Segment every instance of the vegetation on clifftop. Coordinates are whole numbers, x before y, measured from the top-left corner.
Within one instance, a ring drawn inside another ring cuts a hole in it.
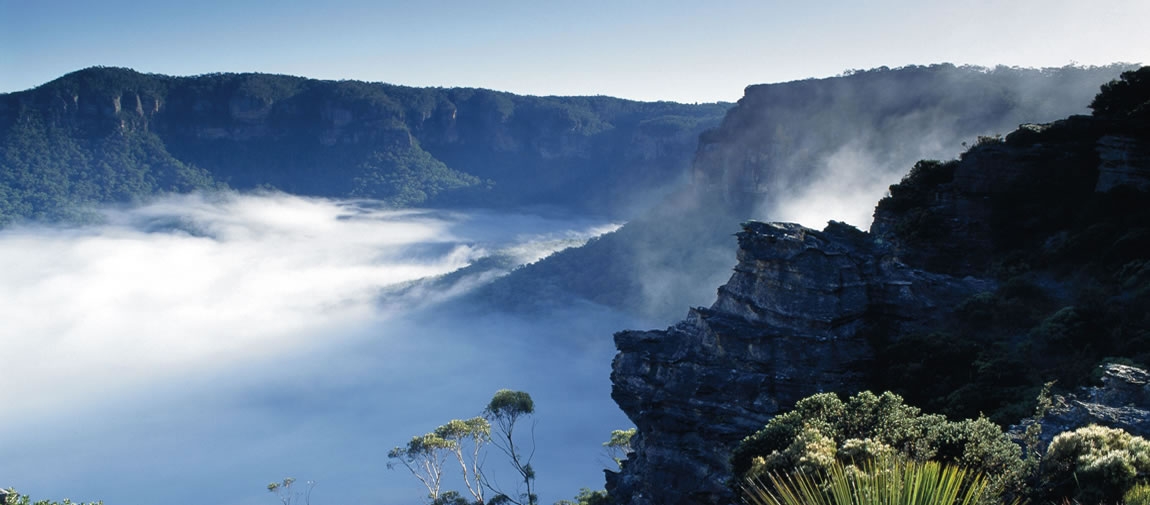
[[[961,469],[971,477],[964,489],[979,488],[975,503],[988,505],[1007,502],[1108,504],[1120,503],[1124,496],[1150,483],[1150,442],[1120,430],[1091,425],[1056,435],[1047,449],[1032,445],[1025,460],[1018,444],[986,418],[953,422],[938,414],[924,414],[890,392],[879,395],[864,391],[844,401],[832,393],[818,394],[799,401],[794,409],[771,420],[763,429],[743,440],[733,452],[734,485],[748,492],[754,503],[792,503],[777,497],[796,492],[796,486],[805,483],[814,503],[872,503],[839,500],[838,490],[849,496],[862,489],[899,496],[906,491],[901,478],[887,483],[882,476],[912,474],[933,463]],[[952,501],[928,502],[949,505]]]
[[[1145,191],[1125,185],[1097,192],[1099,158],[1096,141],[1100,136],[1121,134],[1150,143],[1141,115],[1150,96],[1150,67],[1122,74],[1122,79],[1107,85],[1094,101],[1095,112],[1106,120],[1095,124],[1084,118],[1057,123],[1042,130],[1022,129],[1001,141],[990,141],[973,147],[960,161],[921,161],[879,204],[876,214],[894,220],[887,225],[898,244],[910,252],[903,261],[928,270],[993,279],[997,286],[962,302],[943,326],[901,336],[875,335],[879,362],[874,387],[893,390],[927,409],[960,418],[984,413],[999,423],[1015,422],[1029,412],[1028,404],[1043,383],[1055,379],[1059,387],[1069,390],[1088,383],[1099,363],[1113,360],[1144,365],[1150,362],[1150,211]],[[956,171],[968,178],[1005,163],[1021,173],[1016,183],[972,197],[988,202],[989,217],[953,216],[945,205],[965,195],[955,193]],[[974,243],[965,229],[985,225],[989,243]]]

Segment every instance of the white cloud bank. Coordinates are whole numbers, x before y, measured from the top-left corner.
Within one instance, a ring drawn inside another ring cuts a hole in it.
[[[0,419],[0,468],[0,476],[18,480],[0,483],[47,498],[103,499],[123,503],[160,498],[176,503],[199,503],[191,489],[212,489],[218,503],[260,503],[262,483],[289,475],[338,482],[339,490],[325,489],[328,498],[406,503],[419,497],[416,481],[395,472],[382,475],[385,449],[452,417],[473,416],[499,386],[529,390],[561,420],[540,437],[566,446],[574,436],[595,476],[593,452],[607,431],[588,419],[619,420],[609,398],[610,332],[628,326],[620,317],[578,308],[540,321],[499,314],[459,314],[460,310],[410,312],[443,299],[444,294],[412,289],[400,303],[378,303],[382,288],[456,270],[494,253],[530,262],[614,228],[612,224],[525,215],[381,209],[370,202],[309,199],[280,194],[250,195],[173,196],[141,207],[104,210],[104,224],[80,227],[17,227],[0,231],[0,341],[4,364],[0,385],[4,415]],[[600,485],[583,470],[580,485]],[[573,453],[556,450],[555,466]],[[566,403],[583,413],[560,415]],[[592,344],[563,344],[563,339],[585,339]]]

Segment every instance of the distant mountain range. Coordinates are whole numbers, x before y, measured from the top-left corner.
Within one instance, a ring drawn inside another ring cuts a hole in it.
[[[131,201],[161,192],[227,187],[239,190],[274,189],[301,195],[377,198],[396,206],[472,206],[495,207],[550,206],[587,213],[615,216],[634,205],[639,195],[684,179],[700,133],[717,125],[730,104],[645,103],[606,97],[532,97],[481,89],[417,88],[351,81],[326,81],[268,74],[211,74],[185,78],[144,73],[119,68],[93,67],[69,74],[31,90],[0,95],[0,225],[19,218],[76,219],[83,204]]]

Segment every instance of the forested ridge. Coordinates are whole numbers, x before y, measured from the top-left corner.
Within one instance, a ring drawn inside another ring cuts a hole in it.
[[[628,190],[640,193],[682,178],[700,132],[719,123],[727,104],[688,105],[666,102],[645,103],[606,97],[533,97],[473,88],[419,88],[353,81],[325,81],[288,76],[250,73],[173,77],[117,68],[95,67],[72,73],[28,91],[0,95],[0,225],[19,218],[76,219],[84,204],[131,201],[163,192],[218,188],[279,190],[300,195],[375,198],[397,207],[417,205],[480,205],[494,207],[549,205],[608,214],[620,210],[618,202]]]

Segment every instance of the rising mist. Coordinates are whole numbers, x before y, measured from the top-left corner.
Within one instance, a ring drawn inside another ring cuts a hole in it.
[[[317,481],[315,503],[409,503],[423,494],[411,475],[386,469],[386,451],[453,418],[476,416],[498,388],[527,390],[537,400],[538,487],[548,502],[572,496],[582,487],[600,487],[604,465],[600,444],[612,430],[628,424],[609,399],[610,340],[601,337],[637,321],[603,307],[573,304],[540,319],[444,303],[507,271],[494,268],[475,270],[435,289],[411,289],[414,280],[442,275],[496,256],[510,260],[499,265],[530,262],[618,226],[584,219],[463,211],[383,210],[374,202],[302,198],[281,194],[222,194],[167,197],[143,206],[100,210],[104,224],[73,227],[27,225],[0,231],[0,315],[6,326],[4,405],[13,414],[0,421],[0,473],[28,494],[121,503],[202,503],[205,499],[220,504],[272,504],[265,483],[288,477]]]

